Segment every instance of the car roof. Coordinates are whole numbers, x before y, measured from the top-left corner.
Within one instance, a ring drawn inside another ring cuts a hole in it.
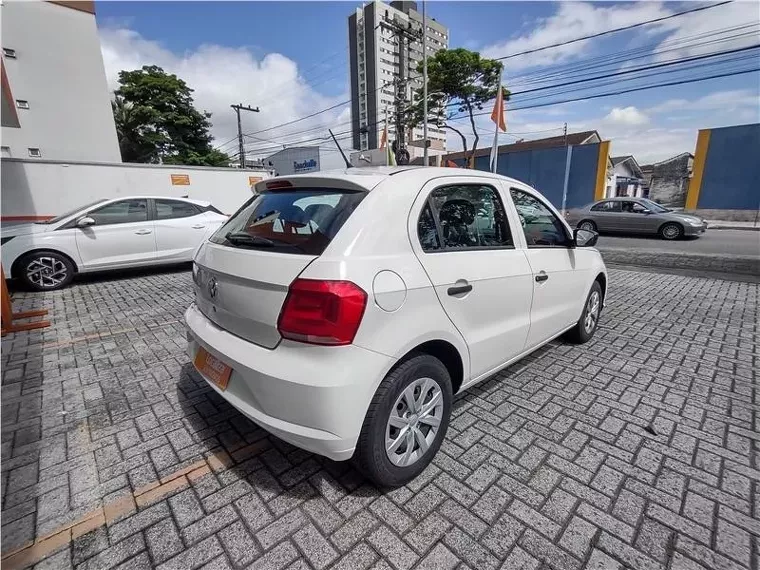
[[[210,201],[201,200],[183,197],[165,196],[143,195],[139,195],[135,196],[118,196],[110,198],[105,198],[104,201],[115,201],[135,199],[144,199],[167,200],[174,200],[187,202],[204,207],[211,205]]]
[[[611,198],[607,198],[600,200],[594,203],[596,203],[608,201],[617,201],[632,200],[634,201],[641,200],[644,198],[638,197],[609,197]]]
[[[367,191],[371,191],[388,178],[397,176],[407,181],[411,180],[418,185],[422,185],[431,180],[442,177],[461,176],[476,177],[485,179],[506,181],[512,184],[525,184],[515,179],[492,173],[478,170],[446,167],[427,167],[420,165],[416,166],[396,166],[356,167],[321,171],[305,174],[290,175],[280,176],[261,181],[255,185],[256,191],[260,192],[266,189],[268,183],[287,180],[297,182],[299,187],[311,183],[321,185],[327,180],[342,181],[346,186]]]

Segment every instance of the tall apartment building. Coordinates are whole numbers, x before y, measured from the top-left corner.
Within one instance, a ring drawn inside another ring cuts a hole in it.
[[[0,8],[2,31],[2,157],[14,159],[113,162],[122,162],[112,111],[96,22],[94,1],[4,2]]]
[[[399,79],[403,76],[407,77],[406,94],[409,101],[415,89],[422,87],[421,75],[417,73],[418,63],[422,61],[422,15],[413,1],[395,1],[388,4],[376,0],[358,9],[348,18],[351,92],[352,108],[352,148],[367,150],[378,148],[387,113],[390,139],[395,140],[395,126],[393,120],[395,109],[395,98]],[[426,30],[428,58],[437,51],[448,47],[449,33],[446,27],[428,17]],[[428,136],[431,141],[431,151],[442,151],[446,150],[446,134],[444,129],[429,123]],[[402,39],[394,29],[398,26],[402,27],[418,34],[420,40]],[[407,134],[407,141],[422,139],[424,130],[420,127]]]

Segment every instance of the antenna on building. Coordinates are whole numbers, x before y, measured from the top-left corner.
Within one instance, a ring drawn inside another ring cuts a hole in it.
[[[347,168],[351,168],[352,166],[338,142],[335,136],[331,130],[332,129],[328,129],[328,131],[340,153],[345,163]]]

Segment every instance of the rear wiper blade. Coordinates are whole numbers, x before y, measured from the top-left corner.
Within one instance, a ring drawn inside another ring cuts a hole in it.
[[[228,232],[225,237],[228,241],[234,244],[256,247],[274,247],[275,243],[269,239],[257,236],[253,236],[244,232]]]

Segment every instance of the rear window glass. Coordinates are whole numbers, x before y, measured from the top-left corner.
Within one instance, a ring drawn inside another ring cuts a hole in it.
[[[258,249],[271,249],[298,254],[321,255],[366,194],[362,192],[351,192],[320,188],[266,191],[253,198],[210,238],[211,242],[231,247]]]

